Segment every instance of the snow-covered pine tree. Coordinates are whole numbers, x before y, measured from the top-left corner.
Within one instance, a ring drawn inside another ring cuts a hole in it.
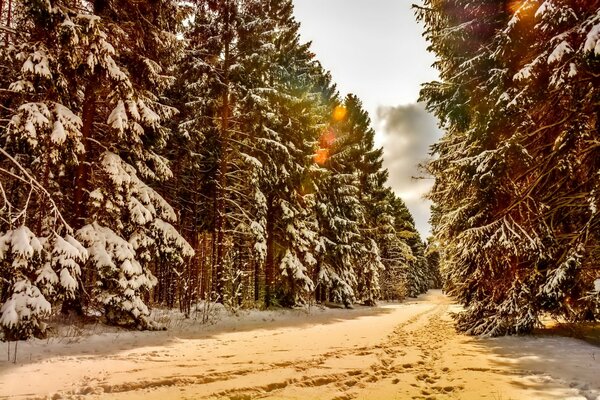
[[[6,36],[0,55],[4,72],[0,80],[2,104],[0,138],[0,188],[3,194],[0,211],[0,230],[2,237],[0,262],[2,314],[0,319],[5,339],[12,340],[44,335],[46,326],[43,321],[51,312],[51,302],[68,301],[79,291],[80,265],[87,258],[87,252],[73,236],[73,231],[66,221],[64,202],[66,197],[60,190],[66,170],[75,163],[82,150],[80,143],[80,119],[62,104],[66,96],[64,91],[47,91],[55,88],[51,73],[59,62],[55,47],[38,42],[57,26],[47,25],[46,15],[33,13],[26,3],[14,2],[11,6],[11,19],[22,27],[18,34]],[[56,78],[61,79],[61,74],[56,72]]]
[[[127,1],[118,3],[95,1],[93,10],[113,38],[115,45],[114,68],[108,68],[108,75],[114,74],[120,79],[102,81],[104,89],[110,88],[107,93],[96,92],[100,87],[90,87],[90,101],[97,100],[103,94],[107,96],[108,102],[103,114],[96,110],[98,120],[106,122],[108,126],[93,126],[102,137],[99,141],[109,146],[99,153],[98,171],[92,174],[89,202],[91,208],[90,223],[80,230],[82,236],[93,251],[91,255],[96,262],[100,281],[99,290],[110,321],[123,325],[136,324],[143,327],[149,327],[148,310],[142,299],[143,294],[157,282],[151,271],[159,267],[175,268],[193,254],[193,250],[171,223],[176,222],[176,213],[160,194],[146,183],[159,182],[173,177],[166,159],[158,154],[171,133],[164,123],[176,114],[176,110],[165,103],[161,96],[174,80],[169,71],[179,52],[180,45],[176,36],[183,16],[177,1]],[[77,178],[84,187],[88,184],[84,170]],[[94,70],[90,79],[101,79]],[[112,262],[106,262],[107,253]],[[94,178],[99,178],[99,184],[94,182]],[[127,241],[121,243],[119,236]]]
[[[441,289],[443,285],[443,281],[440,272],[439,268],[440,264],[440,250],[439,245],[435,242],[433,237],[430,237],[427,241],[425,248],[425,256],[427,264],[427,269],[428,289]]]
[[[265,212],[265,198],[258,187],[258,176],[261,166],[252,153],[255,144],[249,115],[254,115],[253,102],[261,100],[251,91],[266,88],[264,78],[273,46],[266,20],[259,2],[227,0],[223,2],[199,1],[194,6],[194,18],[186,35],[187,49],[180,66],[179,88],[184,111],[180,125],[180,131],[184,141],[191,148],[189,165],[181,172],[185,175],[192,174],[199,180],[204,193],[210,201],[202,200],[207,206],[195,210],[196,215],[204,210],[210,218],[202,217],[202,228],[211,232],[212,252],[210,274],[212,290],[221,302],[229,302],[231,278],[241,272],[233,259],[242,260],[243,269],[250,269],[249,260],[264,258],[266,253]],[[254,273],[254,279],[258,281],[259,275]],[[249,258],[248,249],[254,255]]]
[[[201,2],[197,4],[195,19],[188,34],[188,50],[182,63],[180,89],[184,111],[180,128],[185,143],[193,143],[196,154],[200,154],[189,170],[196,168],[205,188],[211,192],[214,202],[205,210],[215,217],[205,227],[213,231],[213,258],[215,288],[221,297],[227,294],[230,277],[242,272],[252,277],[254,301],[264,292],[266,303],[270,303],[277,292],[294,303],[313,288],[309,273],[312,233],[316,230],[311,210],[309,169],[311,165],[317,128],[322,118],[319,99],[314,93],[320,89],[316,83],[322,72],[306,46],[299,43],[297,25],[292,16],[291,1],[261,1],[247,0],[219,3]],[[219,238],[219,227],[222,222],[222,242]],[[224,119],[224,107],[228,107],[228,117]],[[219,243],[229,244],[223,248],[219,252]],[[223,272],[220,279],[217,272],[222,268]],[[227,85],[223,84],[223,77],[227,77]],[[220,289],[217,281],[224,281]],[[226,122],[227,132],[222,131]]]
[[[411,215],[409,220],[403,222],[405,228],[400,231],[402,236],[411,249],[411,253],[414,258],[413,262],[408,263],[405,273],[407,296],[414,297],[426,292],[429,288],[430,275],[425,253],[425,246],[414,226],[414,222]]]
[[[155,283],[150,268],[158,259],[177,263],[191,254],[191,249],[170,223],[176,219],[173,209],[141,179],[164,179],[170,176],[169,168],[155,150],[164,144],[168,132],[160,122],[173,115],[174,110],[161,104],[158,97],[170,80],[160,63],[167,63],[176,43],[175,33],[167,18],[177,19],[176,6],[168,2],[157,8],[141,2],[121,3],[118,11],[105,2],[56,2],[35,1],[22,3],[27,19],[23,32],[9,49],[8,58],[18,73],[9,88],[13,93],[14,111],[4,139],[14,152],[28,148],[42,155],[32,159],[33,175],[49,193],[59,197],[67,222],[78,231],[73,236],[86,245],[89,257],[81,278],[92,287],[96,298],[100,300],[110,323],[148,327],[148,310],[141,297]],[[66,272],[76,275],[84,257],[79,257],[77,266],[71,263],[55,273],[72,289],[79,276],[66,279]],[[63,305],[81,310],[83,287],[79,283],[76,289],[63,298]],[[57,268],[68,259],[64,244],[50,251],[50,266]],[[147,39],[145,43],[129,40],[135,30],[135,37]],[[43,212],[38,231],[45,229]],[[147,15],[143,22],[138,19],[140,14]],[[78,247],[67,238],[65,243]],[[77,259],[73,252],[69,260]],[[49,277],[45,285],[55,280]]]
[[[597,2],[559,1],[488,2],[431,0],[420,11],[432,49],[437,55],[442,82],[426,84],[421,95],[439,118],[447,133],[434,148],[437,158],[429,165],[436,180],[432,195],[439,214],[433,231],[442,250],[444,274],[447,278],[447,287],[467,308],[458,320],[459,328],[469,333],[493,335],[528,332],[539,323],[540,313],[547,312],[573,321],[598,318],[597,307],[588,296],[598,275],[594,260],[598,252],[597,224],[598,148],[594,144],[598,137],[598,113],[593,101],[598,95],[597,83],[599,17]]]
[[[424,246],[415,225],[413,218],[405,204],[402,200],[394,194],[390,192],[389,200],[394,218],[394,229],[397,239],[400,243],[395,244],[395,247],[400,250],[401,257],[400,278],[404,286],[404,293],[406,296],[415,297],[425,292],[429,289],[428,282],[429,281],[426,260],[424,256]]]
[[[215,244],[216,201],[217,195],[216,174],[219,157],[218,109],[221,98],[217,62],[220,53],[222,36],[217,31],[217,18],[207,2],[190,4],[191,23],[185,25],[183,33],[183,50],[174,71],[176,79],[168,94],[169,101],[181,112],[170,121],[174,133],[163,153],[170,161],[176,179],[169,181],[166,187],[166,195],[179,212],[179,226],[182,233],[196,250],[196,257],[189,260],[181,277],[174,283],[168,268],[159,272],[159,283],[154,295],[154,302],[166,302],[167,294],[173,285],[178,285],[180,304],[189,313],[192,301],[200,299],[213,299],[212,285]]]
[[[359,199],[362,206],[363,213],[359,227],[361,246],[357,255],[355,267],[357,279],[357,300],[368,305],[374,305],[380,294],[380,282],[379,277],[384,268],[381,258],[380,246],[385,244],[385,236],[393,230],[391,216],[386,206],[386,198],[387,190],[385,186],[388,175],[387,171],[382,166],[382,149],[374,149],[374,131],[371,127],[371,122],[367,112],[363,110],[361,101],[354,95],[348,95],[344,103],[346,114],[346,125],[344,129],[357,136],[359,152],[354,163],[358,179]]]
[[[364,209],[360,201],[360,184],[357,166],[361,153],[360,143],[363,132],[352,131],[352,124],[348,119],[348,111],[343,103],[337,103],[333,100],[331,111],[331,122],[321,135],[320,148],[315,158],[316,162],[322,165],[324,170],[323,177],[318,181],[317,212],[320,229],[318,252],[320,256],[317,271],[317,301],[327,300],[341,302],[348,306],[356,301],[357,278],[355,268],[356,257],[362,253],[360,225],[364,219]]]
[[[318,84],[323,72],[310,51],[308,44],[300,44],[298,26],[292,15],[292,2],[288,0],[274,0],[260,3],[264,13],[263,18],[270,23],[268,31],[273,46],[263,84],[252,90],[254,106],[248,108],[258,111],[253,137],[256,142],[254,155],[262,167],[259,177],[259,188],[266,198],[265,219],[266,245],[265,274],[265,303],[268,307],[275,300],[284,305],[292,305],[305,302],[313,290],[312,271],[316,262],[314,251],[316,246],[317,228],[314,207],[313,159],[315,146],[324,120],[324,108],[319,98],[320,88]]]
[[[380,244],[382,262],[385,268],[381,275],[381,297],[386,300],[401,300],[408,295],[415,295],[409,292],[409,288],[413,286],[410,281],[409,271],[416,263],[417,259],[413,254],[412,250],[407,242],[414,234],[409,230],[410,214],[403,201],[399,198],[388,188],[385,194],[384,209],[381,214],[384,218],[380,221],[381,227],[378,235]]]

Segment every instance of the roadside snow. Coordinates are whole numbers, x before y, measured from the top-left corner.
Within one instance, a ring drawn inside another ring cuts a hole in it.
[[[543,398],[600,400],[600,348],[586,343],[577,339],[554,336],[532,337],[506,337],[489,340],[493,351],[498,354],[498,361],[511,369],[523,371],[515,381],[531,388],[531,398]],[[551,393],[555,397],[548,397]]]

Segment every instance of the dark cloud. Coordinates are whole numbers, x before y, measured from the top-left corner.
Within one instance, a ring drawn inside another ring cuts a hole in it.
[[[428,223],[430,202],[422,198],[431,187],[432,179],[424,176],[425,172],[418,166],[429,158],[429,147],[441,137],[441,132],[437,126],[437,119],[427,112],[422,104],[417,103],[403,106],[391,107],[387,106],[377,108],[377,119],[378,131],[383,132],[384,165],[389,171],[389,178],[388,182],[394,191],[403,198],[413,215],[417,226],[422,235],[427,236],[429,231]],[[418,177],[422,179],[414,179]]]

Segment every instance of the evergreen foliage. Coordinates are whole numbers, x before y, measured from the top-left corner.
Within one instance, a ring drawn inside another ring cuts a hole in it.
[[[416,295],[428,289],[423,247],[406,206],[386,186],[387,173],[382,167],[382,150],[374,148],[373,130],[358,98],[351,95],[341,101],[333,83],[299,35],[291,0],[200,0],[192,3],[172,1],[41,0],[11,1],[9,19],[0,8],[0,22],[7,24],[1,35],[0,60],[0,324],[6,341],[45,335],[46,319],[58,311],[82,314],[99,311],[106,323],[142,329],[157,328],[149,318],[151,305],[177,306],[190,315],[193,304],[202,300],[223,302],[230,307],[304,304],[312,301],[374,304],[379,299]]]
[[[434,149],[435,159],[428,166],[436,182],[431,196],[436,206],[433,217],[435,241],[440,251],[447,290],[466,307],[458,318],[458,328],[472,334],[498,335],[529,332],[540,323],[540,317],[545,313],[571,321],[597,320],[600,316],[594,284],[600,276],[597,264],[598,248],[598,175],[600,155],[597,144],[600,130],[598,71],[600,52],[600,18],[598,1],[554,0],[527,0],[517,2],[428,0],[416,11],[424,23],[431,50],[437,54],[441,81],[425,84],[421,96],[439,119],[446,133]]]

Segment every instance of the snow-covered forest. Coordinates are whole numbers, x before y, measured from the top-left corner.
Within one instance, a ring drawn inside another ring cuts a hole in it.
[[[458,327],[466,333],[492,335],[531,332],[545,315],[567,322],[597,321],[600,317],[600,196],[600,1],[556,0],[489,1],[471,0],[425,0],[416,13],[425,26],[425,34],[436,57],[441,81],[426,84],[421,93],[429,108],[439,119],[445,135],[433,148],[434,160],[428,166],[436,181],[430,197],[435,203],[432,220],[436,245],[440,252],[446,290],[467,308],[458,318]]]
[[[364,399],[477,399],[600,400],[600,107],[600,0],[424,0],[414,5],[397,0],[0,0],[0,341],[7,357],[0,357],[0,399],[40,399]],[[427,75],[417,75],[422,61],[434,62]],[[361,74],[385,78],[383,89],[375,80],[361,80]],[[392,87],[408,91],[404,96],[386,96]],[[350,51],[357,68],[345,71]],[[430,215],[431,237],[421,236]],[[329,59],[332,44],[344,48]],[[377,58],[378,53],[403,57]]]
[[[160,305],[188,312],[200,300],[222,303],[230,308],[302,305],[310,301],[373,305],[379,299],[402,299],[441,285],[434,257],[429,257],[404,202],[387,187],[381,149],[376,148],[369,118],[356,95],[340,96],[334,83],[299,35],[290,0],[161,1],[125,0],[4,0],[0,2],[0,323],[5,341],[45,335],[47,319],[59,312],[100,317],[109,324],[146,329],[158,327],[149,317],[151,307]]]

